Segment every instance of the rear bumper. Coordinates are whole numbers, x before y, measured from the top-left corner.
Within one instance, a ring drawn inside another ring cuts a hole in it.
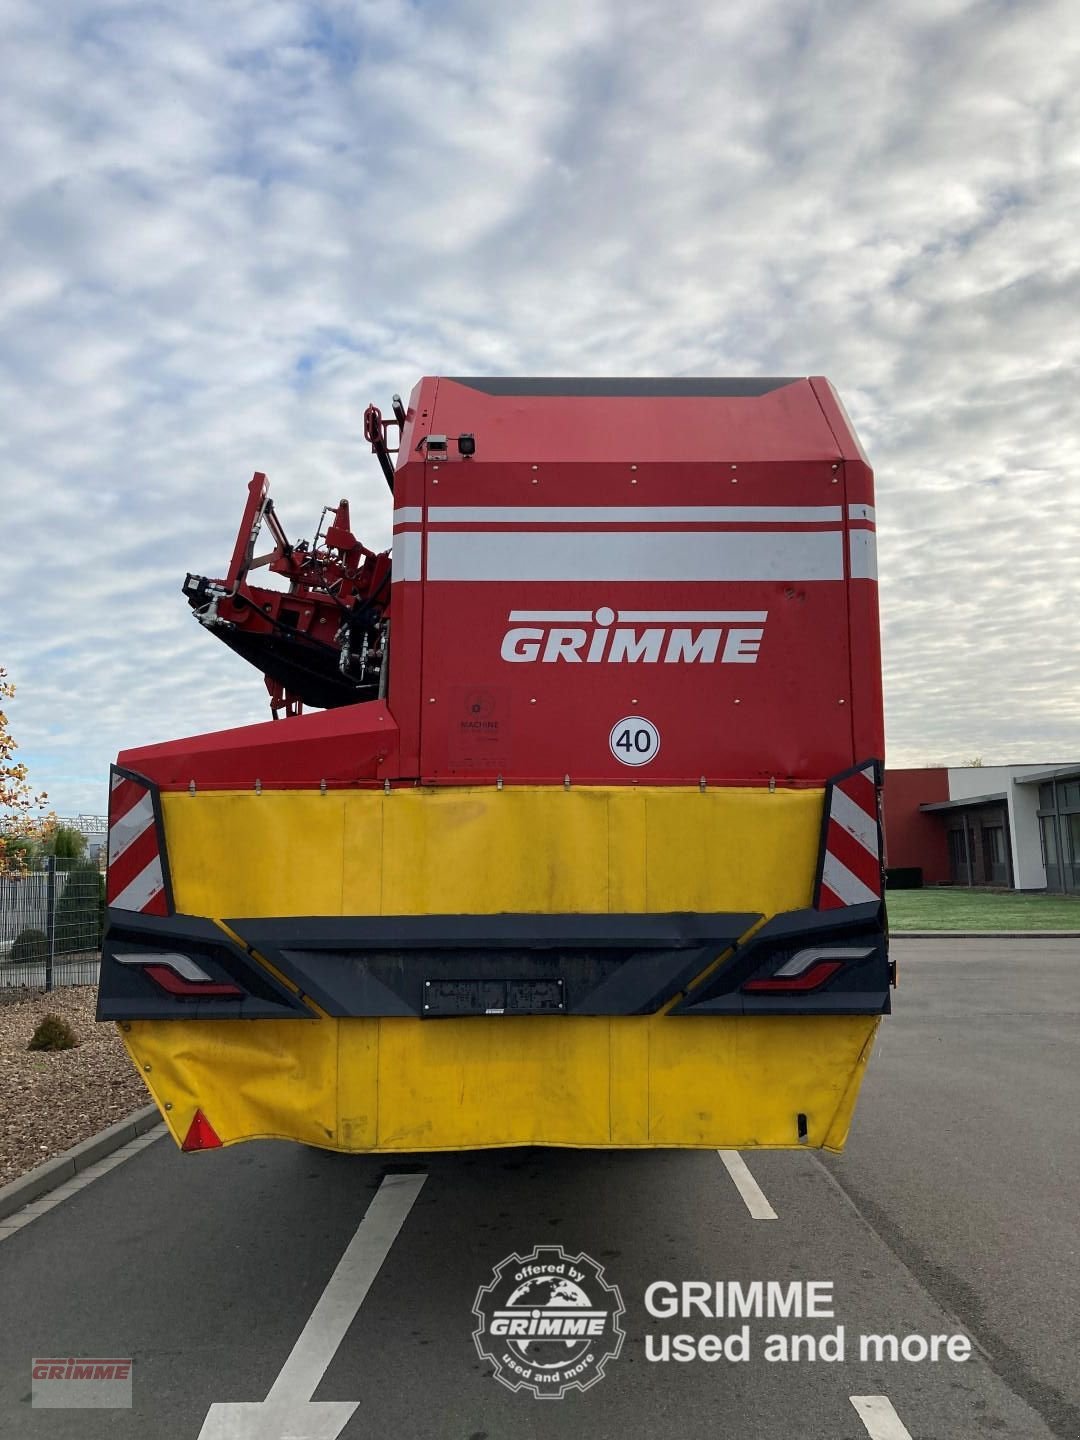
[[[633,1016],[668,1012],[674,1016],[793,1015],[881,1015],[889,1010],[889,975],[881,906],[872,904],[831,911],[799,910],[765,922],[753,913],[626,915],[551,915],[333,916],[232,919],[220,925],[199,917],[111,912],[104,943],[98,1007],[98,1019],[215,1019],[408,1018],[432,1021],[453,1017],[566,1016]]]

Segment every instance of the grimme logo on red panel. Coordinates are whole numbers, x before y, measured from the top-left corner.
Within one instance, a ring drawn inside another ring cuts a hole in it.
[[[508,615],[510,626],[501,643],[502,660],[512,663],[701,663],[756,663],[767,617],[767,611],[652,611],[601,606],[595,610],[513,610]]]

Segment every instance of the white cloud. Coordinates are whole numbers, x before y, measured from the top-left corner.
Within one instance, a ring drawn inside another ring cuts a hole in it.
[[[525,6],[236,0],[210,7],[79,3],[59,8],[8,0],[0,24],[8,74],[0,99],[0,507],[0,656],[22,688],[10,711],[24,756],[62,809],[101,809],[106,764],[119,746],[259,717],[264,705],[259,678],[197,630],[176,587],[187,569],[214,571],[225,560],[250,471],[265,468],[291,524],[308,527],[322,502],[350,492],[356,525],[379,544],[389,539],[383,483],[359,436],[361,408],[433,370],[451,373],[828,373],[842,393],[877,467],[890,759],[1058,759],[1080,749],[1080,689],[1072,620],[1078,604],[1077,392],[1080,202],[1080,21],[1066,3],[787,3],[711,7],[559,0]]]

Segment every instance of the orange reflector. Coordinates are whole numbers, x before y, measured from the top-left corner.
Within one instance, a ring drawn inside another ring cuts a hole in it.
[[[200,1108],[195,1114],[181,1149],[186,1152],[222,1147],[222,1142],[204,1115]]]

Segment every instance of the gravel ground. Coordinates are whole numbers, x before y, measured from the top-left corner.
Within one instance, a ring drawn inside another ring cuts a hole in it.
[[[113,1023],[95,1023],[96,986],[81,986],[52,991],[14,990],[0,993],[0,1185],[7,1182],[145,1105],[150,1098],[124,1048]],[[29,1052],[26,1047],[37,1024],[46,1013],[55,1013],[69,1021],[81,1044],[64,1052]]]

